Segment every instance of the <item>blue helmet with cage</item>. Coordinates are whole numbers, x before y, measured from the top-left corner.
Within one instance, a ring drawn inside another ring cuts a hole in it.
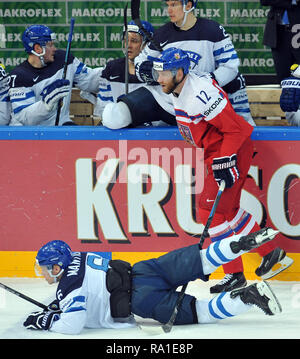
[[[67,268],[70,263],[71,263],[72,259],[72,253],[71,249],[68,244],[60,240],[53,240],[41,247],[37,254],[36,259],[38,266],[47,266],[49,270],[53,268],[51,267],[55,264],[59,265],[63,269]]]
[[[190,64],[190,60],[188,54],[184,51],[180,49],[173,47],[167,49],[162,52],[159,58],[155,58],[150,56],[148,56],[148,60],[149,60],[153,62],[153,70],[156,71],[174,70],[176,71],[181,68],[183,69],[183,72],[185,76],[189,71]]]
[[[145,42],[149,41],[144,32],[138,27],[132,19],[128,24],[127,26],[128,32],[133,32],[137,33],[141,35],[143,39],[143,42]],[[154,29],[151,23],[147,21],[143,20],[141,22],[144,29],[153,37]],[[123,38],[124,36],[124,31],[123,33]]]
[[[34,46],[35,44],[39,44],[40,46],[45,47],[47,43],[48,42],[56,40],[56,37],[52,30],[48,27],[44,25],[30,25],[24,32],[22,36],[22,42],[26,52],[29,53],[34,53],[35,55]]]

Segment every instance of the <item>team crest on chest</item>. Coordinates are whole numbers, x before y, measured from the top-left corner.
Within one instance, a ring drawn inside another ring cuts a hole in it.
[[[177,122],[178,127],[182,137],[183,137],[185,141],[193,145],[195,145],[192,134],[189,127],[180,123]]]

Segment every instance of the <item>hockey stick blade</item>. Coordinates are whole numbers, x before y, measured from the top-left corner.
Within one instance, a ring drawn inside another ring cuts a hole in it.
[[[165,333],[161,325],[144,325],[138,324],[138,327],[144,332],[150,335],[158,335],[165,334]]]

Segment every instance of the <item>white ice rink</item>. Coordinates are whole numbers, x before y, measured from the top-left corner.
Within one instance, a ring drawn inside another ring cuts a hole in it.
[[[300,282],[283,282],[269,281],[282,306],[282,313],[275,316],[267,316],[260,310],[254,307],[248,312],[236,317],[223,320],[216,324],[175,326],[169,334],[150,335],[138,328],[120,330],[104,329],[84,329],[80,335],[70,336],[44,331],[27,330],[21,325],[27,316],[33,311],[40,310],[38,307],[1,288],[0,289],[0,339],[106,339],[150,339],[154,340],[173,339],[300,339]],[[0,278],[0,282],[42,303],[49,304],[54,298],[56,285],[48,285],[43,279],[19,278]],[[198,298],[210,297],[209,287],[218,281],[214,280],[207,283],[198,280],[189,284],[187,292],[194,295]],[[254,281],[248,281],[249,285]]]

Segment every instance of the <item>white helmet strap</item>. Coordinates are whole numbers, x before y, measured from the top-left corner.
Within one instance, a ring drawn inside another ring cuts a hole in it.
[[[44,56],[46,52],[46,48],[45,46],[41,46],[43,50],[43,52],[41,53],[37,53],[36,51],[32,50],[31,53],[38,57],[39,57],[42,67],[45,67],[46,65],[44,61]]]
[[[64,271],[64,270],[62,267],[60,271],[58,271],[60,272],[54,275],[52,272],[52,269],[47,269],[48,273],[49,273],[50,277],[54,278],[54,282],[56,283],[58,278]]]
[[[186,4],[184,4],[183,7],[184,17],[182,23],[179,25],[175,23],[176,26],[180,28],[184,26],[186,22],[187,18],[187,15],[194,10],[194,6],[192,6],[188,11],[186,8]]]

